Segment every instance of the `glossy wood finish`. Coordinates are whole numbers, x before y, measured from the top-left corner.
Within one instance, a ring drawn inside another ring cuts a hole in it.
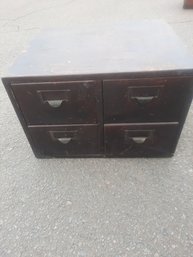
[[[144,157],[171,156],[174,152],[177,140],[178,134],[178,123],[157,123],[159,124],[154,123],[152,124],[109,124],[104,126],[105,154],[111,156],[134,157],[138,156]]]
[[[47,82],[40,82],[32,83],[34,82],[20,83],[11,83],[11,87],[24,116],[27,124],[60,124],[71,123],[69,124],[78,123],[97,123],[101,122],[101,105],[102,107],[101,101],[102,95],[101,91],[102,87],[100,81],[95,81],[86,80],[82,81]]]
[[[184,114],[183,108],[185,104],[192,95],[192,88],[193,78],[169,78],[164,78],[151,79],[117,80],[105,80],[103,84],[104,102],[104,122],[107,123],[142,122],[178,121]]]

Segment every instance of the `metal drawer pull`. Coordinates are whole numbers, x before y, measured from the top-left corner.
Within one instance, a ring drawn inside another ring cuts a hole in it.
[[[133,96],[135,97],[131,97],[131,99],[135,100],[139,103],[141,104],[145,104],[150,102],[154,99],[158,98],[158,96]]]
[[[57,138],[58,141],[63,144],[67,144],[73,139],[71,138]]]
[[[146,141],[148,137],[133,137],[131,138],[135,143],[139,144],[142,144]]]
[[[70,101],[71,97],[71,90],[67,90],[69,89],[65,90],[37,90],[37,93],[42,103],[48,105],[52,108],[57,108],[61,107],[61,106],[64,102],[67,103]]]
[[[78,131],[76,130],[69,131],[71,130],[67,131],[49,131],[49,133],[51,137],[52,140],[59,143],[66,145],[75,139],[76,141]]]
[[[60,107],[62,104],[63,100],[48,100],[46,101],[51,107],[56,108]]]

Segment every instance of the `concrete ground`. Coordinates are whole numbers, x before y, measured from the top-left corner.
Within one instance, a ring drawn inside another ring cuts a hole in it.
[[[2,84],[0,90],[0,257],[69,257],[73,256],[82,257],[141,257],[145,256],[162,257],[193,257],[193,106],[190,111],[174,157],[169,159],[66,159],[42,160],[35,159],[21,127],[10,103]],[[0,7],[0,73],[3,74],[32,38],[43,28],[60,27],[82,23],[100,23],[113,21],[145,18],[149,19],[160,18],[169,22],[178,35],[185,41],[189,49],[193,54],[193,10],[182,10],[182,0],[121,0],[28,0],[1,0]]]

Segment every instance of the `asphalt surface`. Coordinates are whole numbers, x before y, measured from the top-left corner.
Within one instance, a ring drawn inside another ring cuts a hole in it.
[[[174,157],[166,159],[66,159],[41,160],[35,159],[30,147],[4,89],[1,82],[0,91],[0,257],[69,257],[73,256],[82,257],[141,257],[145,256],[162,257],[193,257],[193,105],[191,108]],[[182,10],[182,0],[143,0],[139,1],[129,0],[118,1],[114,0],[60,0],[56,1],[46,0],[39,1],[35,0],[1,0],[0,7],[0,74],[3,75],[29,42],[41,29],[71,26],[82,23],[87,23],[91,24],[134,19],[162,19],[169,23],[186,44],[189,50],[193,55],[193,10]]]

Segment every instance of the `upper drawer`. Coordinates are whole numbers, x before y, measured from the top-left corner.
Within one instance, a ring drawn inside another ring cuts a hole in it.
[[[178,121],[183,116],[186,111],[186,106],[189,106],[192,95],[192,78],[170,78],[166,79],[144,79],[122,80],[104,80],[104,121],[107,123],[132,122],[149,122],[172,121]]]
[[[98,123],[101,119],[101,83],[97,81],[70,81],[68,82],[55,82],[25,83],[12,83],[11,86],[20,108],[28,124],[52,124],[75,123]]]

